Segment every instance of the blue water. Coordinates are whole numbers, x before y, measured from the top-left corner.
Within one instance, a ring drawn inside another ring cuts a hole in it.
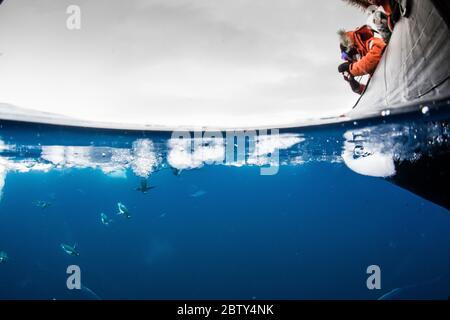
[[[0,131],[0,183],[2,190],[0,205],[0,250],[8,254],[8,260],[0,265],[0,299],[343,299],[447,299],[450,295],[450,211],[389,181],[386,177],[372,176],[359,172],[344,157],[345,150],[358,139],[358,151],[353,160],[379,153],[399,161],[413,161],[424,154],[433,154],[448,147],[448,126],[445,120],[424,117],[301,130],[284,130],[273,144],[278,146],[280,167],[275,175],[261,175],[261,169],[267,159],[262,156],[260,165],[255,164],[250,151],[245,151],[246,161],[232,164],[206,164],[199,160],[182,158],[185,150],[174,148],[168,133],[122,132],[51,127],[3,122]],[[82,290],[68,290],[66,269],[71,264],[81,268]],[[366,268],[377,264],[381,270],[381,290],[368,290]],[[70,256],[60,248],[62,243],[76,246],[80,256]],[[116,214],[118,201],[129,209],[131,220]],[[199,158],[204,160],[220,151],[222,145],[215,140],[215,147]],[[136,191],[142,180],[155,187],[146,193]],[[100,215],[103,211],[112,221],[109,225],[102,224]],[[377,175],[388,174],[391,168],[382,165]],[[211,143],[204,143],[203,148],[211,148]]]

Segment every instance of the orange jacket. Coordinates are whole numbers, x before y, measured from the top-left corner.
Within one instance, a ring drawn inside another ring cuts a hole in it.
[[[367,74],[372,75],[375,71],[382,57],[386,44],[382,39],[374,37],[373,31],[368,26],[364,26],[354,31],[347,32],[347,36],[351,39],[356,49],[361,57],[357,62],[351,64],[349,70],[352,76],[362,76]]]

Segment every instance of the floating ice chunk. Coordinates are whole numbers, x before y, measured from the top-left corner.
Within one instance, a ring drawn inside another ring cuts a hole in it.
[[[266,155],[272,153],[276,150],[285,150],[290,148],[297,144],[298,144],[306,140],[298,134],[283,134],[281,135],[267,135],[259,136],[257,142],[256,150],[254,155]]]
[[[362,157],[357,159],[353,158],[353,154],[344,153],[343,158],[345,163],[350,169],[359,174],[364,175],[376,177],[388,177],[392,176],[396,174],[395,165],[393,160],[393,156],[388,154],[372,154],[366,157]]]
[[[304,138],[297,134],[285,134],[281,135],[277,134],[275,135],[263,135],[257,137],[256,144],[253,152],[250,152],[247,162],[247,164],[251,164],[255,165],[262,166],[269,164],[279,165],[279,150],[286,150],[291,148],[295,145],[304,141]]]
[[[188,169],[199,168],[206,164],[222,164],[239,167],[247,164],[263,166],[271,162],[271,157],[270,155],[282,149],[288,149],[305,140],[297,134],[290,134],[280,135],[276,134],[268,135],[255,135],[254,137],[249,133],[243,133],[242,136],[235,135],[239,142],[238,144],[234,143],[234,136],[232,132],[230,137],[227,132],[227,139],[219,138],[177,138],[169,140],[169,153],[167,158],[170,165],[177,169]],[[226,147],[226,141],[232,144],[232,148]],[[248,149],[246,143],[246,137],[250,138]],[[236,156],[235,152],[239,153]]]
[[[223,163],[225,156],[225,144],[223,138],[207,138],[203,139],[199,138],[188,139],[184,138],[182,139],[170,139],[168,144],[170,150],[167,157],[168,163],[173,167],[177,169],[189,169],[200,168],[206,163],[212,164],[215,163]]]
[[[107,173],[108,177],[119,179],[125,179],[127,178],[126,171],[124,170],[116,170],[116,169],[109,171],[110,170],[105,170],[105,168],[103,168],[102,170],[106,175]]]
[[[375,177],[389,177],[396,174],[393,152],[390,152],[383,149],[384,145],[383,141],[378,142],[371,141],[367,141],[363,139],[355,141],[355,137],[359,137],[359,135],[352,132],[347,132],[345,135],[346,140],[344,144],[344,148],[342,154],[343,159],[348,168],[357,173],[363,175]]]
[[[52,165],[58,168],[98,168],[112,177],[119,178],[126,178],[125,170],[131,166],[136,174],[142,176],[148,176],[151,172],[153,168],[157,163],[156,157],[152,149],[152,145],[151,141],[145,142],[138,140],[133,146],[133,150],[125,149],[87,146],[88,147],[54,146],[46,146],[42,147],[41,159],[51,162],[47,170],[51,169]]]
[[[56,165],[64,164],[65,162],[65,153],[66,147],[62,146],[44,146],[46,147],[42,147],[42,149],[41,158],[50,162]]]

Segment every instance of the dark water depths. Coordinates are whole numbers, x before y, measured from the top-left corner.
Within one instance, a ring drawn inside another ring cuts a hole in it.
[[[243,139],[201,138],[192,134],[192,139],[178,139],[166,133],[121,132],[52,127],[3,122],[0,131],[0,250],[5,255],[0,267],[0,299],[339,299],[377,299],[383,296],[394,299],[447,299],[450,294],[450,215],[448,209],[448,186],[438,185],[448,177],[449,136],[448,115],[439,114],[342,125],[312,129],[285,130],[276,135],[271,133]],[[68,265],[79,265],[83,290],[68,290],[66,285]],[[377,264],[381,270],[381,290],[368,290],[366,267]],[[79,255],[70,255],[61,248],[61,244],[73,245]],[[117,215],[119,201],[128,209],[129,219],[124,215]]]

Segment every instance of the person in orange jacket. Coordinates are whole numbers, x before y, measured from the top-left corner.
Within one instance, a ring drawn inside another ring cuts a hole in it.
[[[353,91],[360,94],[364,91],[365,87],[357,82],[354,78],[360,76],[368,75],[371,76],[375,71],[381,59],[386,46],[386,44],[383,39],[375,37],[374,31],[370,27],[365,25],[353,31],[340,30],[338,34],[340,38],[340,45],[342,57],[346,62],[342,63],[338,68],[338,71],[344,75],[344,79],[350,83]]]

